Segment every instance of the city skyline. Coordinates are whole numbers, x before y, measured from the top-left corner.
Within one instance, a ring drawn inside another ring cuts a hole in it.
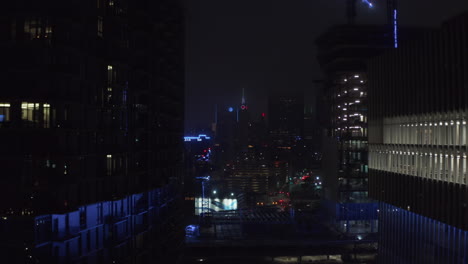
[[[346,23],[346,0],[321,1],[298,0],[286,4],[280,0],[234,1],[230,0],[224,1],[204,0],[206,1],[186,1],[187,15],[187,62],[186,111],[186,129],[198,127],[208,127],[214,118],[214,105],[235,106],[240,104],[243,87],[252,111],[257,115],[266,111],[268,91],[298,90],[302,91],[319,87],[313,81],[324,77],[316,60],[315,39],[333,25]],[[414,0],[412,1],[399,1],[399,26],[422,26],[439,27],[442,22],[468,8],[468,2],[456,0],[446,1],[430,1]],[[386,24],[386,1],[374,1],[374,8],[369,8],[358,0],[357,24]]]
[[[4,66],[0,72],[3,88],[0,97],[0,254],[7,263],[96,264],[202,263],[251,264],[310,263],[333,264],[468,263],[468,1],[327,0],[118,0],[48,1],[20,0],[6,2],[0,13],[0,55]]]

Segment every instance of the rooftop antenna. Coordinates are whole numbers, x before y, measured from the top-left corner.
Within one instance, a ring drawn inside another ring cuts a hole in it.
[[[242,97],[241,104],[244,105],[245,105],[245,90],[246,89],[242,88]]]

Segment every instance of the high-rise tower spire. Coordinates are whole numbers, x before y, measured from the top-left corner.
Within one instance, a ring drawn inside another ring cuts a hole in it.
[[[244,105],[246,104],[245,97],[245,90],[246,89],[242,88],[242,99],[241,104]]]
[[[246,103],[245,96],[245,90],[246,89],[242,88],[242,93],[241,108],[240,106],[241,110],[245,110],[249,108],[248,107]]]

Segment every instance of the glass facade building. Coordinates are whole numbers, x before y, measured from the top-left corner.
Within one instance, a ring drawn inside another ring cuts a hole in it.
[[[468,17],[466,13],[448,20],[440,29],[425,32],[421,37],[373,59],[369,60],[369,174],[370,196],[382,202],[379,216],[380,236],[380,263],[467,263],[468,200],[466,140],[467,136],[468,81],[467,77],[468,54],[466,48],[468,44]]]
[[[161,232],[146,236],[154,242],[167,240],[174,241],[173,248],[179,250],[183,240],[183,227],[173,217],[182,215],[176,207],[164,211],[161,204],[164,199],[174,200],[169,206],[178,205],[178,186],[183,174],[184,62],[184,10],[174,1],[128,1],[124,0],[40,1],[21,0],[4,3],[0,15],[0,55],[2,59],[0,109],[0,164],[2,170],[0,181],[0,229],[9,236],[0,236],[0,251],[12,263],[55,263],[86,263],[93,260],[90,256],[101,255],[106,260],[122,263],[139,263],[139,251],[118,250],[120,243],[130,243],[122,248],[137,248],[138,241],[131,237],[140,233],[142,226],[148,227],[147,234],[152,234],[151,228],[156,226]],[[154,200],[151,193],[160,191],[165,195]],[[120,256],[113,260],[108,252],[118,252]],[[149,260],[156,260],[163,256],[149,255]],[[152,216],[151,210],[158,210],[157,216]],[[173,191],[164,192],[170,185]]]

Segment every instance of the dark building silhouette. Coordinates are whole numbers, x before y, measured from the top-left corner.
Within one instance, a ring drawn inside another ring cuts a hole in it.
[[[467,263],[468,234],[467,157],[466,151],[467,137],[468,81],[467,77],[468,53],[468,14],[465,13],[446,22],[441,29],[425,33],[423,37],[373,59],[369,63],[369,170],[370,196],[380,201],[379,224],[379,263]]]
[[[178,187],[183,171],[184,53],[184,13],[175,1],[126,1],[122,0],[68,1],[37,1],[21,0],[4,3],[0,17],[0,52],[2,59],[1,79],[4,87],[0,95],[0,165],[2,169],[0,200],[0,246],[2,254],[11,263],[144,263],[167,258],[172,262],[180,249],[183,233],[180,223]]]
[[[238,125],[237,118],[237,111],[232,107],[226,107],[218,110],[218,118],[215,124],[215,143],[216,155],[215,159],[218,166],[222,166],[227,163],[231,163],[235,160],[237,137],[237,129]]]
[[[348,234],[365,234],[377,232],[377,204],[368,198],[367,127],[367,83],[368,79],[366,63],[367,59],[378,54],[384,49],[389,47],[392,39],[386,26],[356,25],[340,25],[332,28],[317,38],[318,58],[325,75],[324,85],[325,105],[328,109],[321,112],[327,113],[326,134],[323,141],[324,194],[326,206],[330,214],[332,223],[339,230]]]
[[[304,123],[304,94],[301,92],[292,92],[290,93],[283,93],[271,94],[268,99],[268,127],[270,143],[269,149],[272,166],[273,179],[274,186],[280,187],[284,184],[295,174],[296,170],[302,169],[303,161],[297,157],[298,153],[303,151]]]

